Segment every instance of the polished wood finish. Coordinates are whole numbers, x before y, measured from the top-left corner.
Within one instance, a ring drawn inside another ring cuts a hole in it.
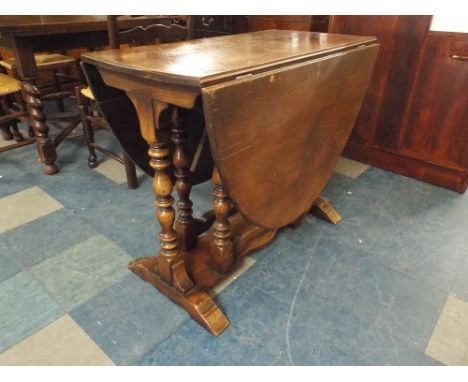
[[[447,169],[463,172],[458,178],[458,183],[454,188],[461,193],[466,189],[468,180],[468,63],[453,56],[468,56],[468,34],[458,34],[436,33],[431,32],[427,36],[417,75],[415,79],[404,122],[399,133],[399,152],[403,155],[409,157],[415,157],[424,162],[437,164]]]
[[[465,192],[467,185],[467,170],[452,168],[443,163],[439,164],[423,161],[418,158],[414,158],[390,151],[384,150],[378,147],[372,147],[349,140],[344,152],[347,157],[378,167],[433,184],[460,192],[461,193]]]
[[[167,138],[162,135],[148,133],[146,137],[150,146],[148,153],[151,159],[150,164],[154,171],[153,189],[156,195],[157,217],[161,227],[160,240],[160,253],[157,264],[158,268],[158,273],[163,281],[167,284],[176,288],[181,292],[185,292],[193,287],[193,283],[186,273],[185,265],[181,259],[181,254],[177,248],[177,237],[176,232],[173,227],[175,219],[175,212],[173,207],[174,199],[171,195],[173,188],[173,182],[171,177],[168,172],[170,164],[170,153],[167,143]],[[165,103],[160,102],[155,105],[156,119],[169,106]]]
[[[214,269],[211,249],[214,239],[212,231],[200,236],[198,245],[190,252],[180,251],[188,273],[196,286],[184,293],[162,281],[158,268],[158,258],[154,256],[141,258],[131,262],[128,267],[137,275],[154,286],[171,300],[184,308],[191,316],[195,320],[212,334],[216,336],[220,334],[230,325],[226,317],[210,296],[208,292],[228,275],[220,273]],[[263,247],[273,240],[277,232],[253,225],[247,221],[239,214],[235,214],[228,218],[234,242],[235,264],[229,269],[233,273],[242,263],[242,259],[254,251]]]
[[[177,192],[179,199],[177,203],[178,213],[178,217],[175,226],[175,230],[177,234],[178,244],[178,248],[188,251],[194,248],[197,244],[197,239],[196,222],[192,215],[192,202],[189,197],[192,185],[191,178],[191,174],[189,168],[191,161],[186,145],[187,137],[187,129],[186,122],[181,118],[180,113],[175,107],[173,112],[172,141],[174,143],[173,158],[172,162],[174,166],[175,188]]]
[[[54,175],[58,170],[57,166],[55,165],[56,155],[53,143],[48,135],[49,129],[46,123],[47,118],[43,111],[43,105],[40,98],[40,93],[37,87],[30,82],[26,82],[24,86],[26,97],[26,101],[30,118],[30,124],[34,130],[37,142],[37,147],[40,159],[44,165],[44,172],[48,175]]]
[[[208,293],[200,290],[198,288],[194,288],[186,293],[183,293],[161,279],[158,269],[157,257],[145,257],[131,262],[128,267],[137,275],[157,288],[162,293],[174,302],[178,304],[186,310],[190,315],[196,321],[211,333],[216,336],[220,334],[229,326],[229,322],[223,313],[215,303]],[[204,281],[207,277],[202,277]]]
[[[155,173],[147,161],[148,142],[143,137],[137,110],[125,92],[114,87],[106,86],[101,75],[94,66],[83,63],[84,71],[87,81],[93,89],[93,94],[100,111],[120,143],[131,158],[139,167],[152,177]],[[195,153],[199,148],[199,143],[203,135],[204,118],[201,109],[201,102],[195,102],[194,94],[187,93],[188,100],[183,102],[184,105],[190,104],[190,110],[183,108],[178,109],[179,116],[187,125],[187,140],[185,144],[190,158],[194,157]],[[191,162],[191,178],[192,184],[197,184],[210,179],[213,165],[208,144],[204,144],[200,151],[196,163]],[[129,86],[134,86],[136,91],[140,87],[146,91],[142,93],[149,97],[154,93],[161,97],[165,94],[162,89],[154,89],[143,81],[134,84],[125,82]],[[171,114],[169,110],[161,116],[161,121],[157,121],[163,126],[170,126],[171,120]],[[111,73],[106,73],[108,82],[116,81],[118,84],[120,79]],[[149,114],[140,113],[142,119],[144,114],[148,119],[148,124],[152,126],[151,108]],[[140,122],[145,125],[145,119]]]
[[[318,217],[330,223],[336,225],[343,219],[330,203],[330,202],[326,197],[318,196],[314,202],[311,212]]]
[[[468,51],[468,34],[429,32],[431,16],[332,16],[329,30],[334,33],[371,34],[377,37],[381,46],[374,73],[359,116],[344,154],[350,158],[464,193],[468,183],[467,140],[466,120],[468,120],[467,91],[468,81],[466,63],[453,57],[453,55],[462,55]]]
[[[220,334],[230,323],[208,294],[209,290],[236,268],[244,256],[268,244],[282,226],[287,226],[308,212],[331,173],[349,134],[368,83],[377,51],[376,39],[287,31],[268,31],[156,46],[141,47],[122,51],[95,52],[83,54],[84,66],[99,105],[110,113],[125,105],[123,90],[135,108],[127,114],[137,113],[140,135],[149,145],[150,166],[154,171],[153,189],[156,195],[157,219],[161,227],[159,252],[157,256],[138,259],[129,264],[130,269],[188,311],[190,315],[214,335]],[[191,220],[190,183],[203,178],[196,166],[192,166],[199,150],[191,151],[188,147],[191,126],[183,124],[188,111],[201,111],[205,117],[210,150],[216,164],[212,172],[213,192],[213,209],[199,218],[193,215],[197,236],[195,241],[184,224]],[[121,133],[126,127],[117,120],[112,126],[121,137],[124,147],[131,147]],[[175,212],[173,195],[175,181],[178,198],[178,219]],[[111,109],[109,100],[116,101]]]
[[[337,33],[372,34],[378,39],[381,47],[368,91],[351,137],[352,140],[360,142],[368,142],[374,145],[389,148],[395,148],[398,144],[398,130],[402,122],[404,112],[409,99],[412,80],[416,72],[423,42],[431,20],[431,16],[332,16],[330,23],[330,32]]]
[[[208,87],[202,90],[209,138],[213,157],[227,191],[237,210],[254,223],[272,229],[285,226],[311,208],[313,203],[325,185],[348,138],[359,110],[370,77],[378,46],[365,46],[292,66],[287,66],[285,70],[273,70]],[[308,171],[315,176],[304,176]],[[239,97],[239,94],[248,94],[248,97]],[[262,150],[263,146],[275,149]],[[275,109],[270,105],[279,105]]]
[[[244,25],[245,30],[242,32],[250,32],[273,29],[286,30],[311,31],[318,32],[327,32],[328,26],[329,16],[305,15],[252,15],[248,16],[235,16],[235,18],[245,18]],[[237,25],[242,24],[238,20]]]
[[[183,43],[165,44],[160,46],[142,47],[136,47],[130,52],[126,50],[118,50],[87,53],[82,56],[87,62],[119,73],[123,73],[140,78],[146,81],[157,81],[169,84],[182,84],[186,87],[192,87],[196,88],[234,79],[242,75],[253,74],[280,67],[288,63],[308,60],[375,41],[372,37],[359,37],[342,35],[284,31],[275,30],[225,36],[189,41]],[[232,46],[239,46],[238,54],[232,54]]]
[[[43,52],[60,51],[75,48],[84,48],[100,46],[108,44],[106,16],[0,16],[0,47],[11,51],[15,60],[16,70],[20,79],[29,87],[34,86],[39,75],[34,57],[34,52]],[[48,127],[36,132],[43,137],[37,140],[37,148],[44,165],[44,171],[48,174],[53,174],[57,172],[58,168],[55,163],[57,157],[54,140],[48,137]],[[127,16],[119,20],[119,28],[131,28],[138,25],[148,25],[154,22],[156,16],[134,17]],[[71,130],[79,123],[79,118],[73,118],[69,126]],[[29,115],[32,126],[38,126],[33,116]],[[42,95],[40,91],[33,96],[40,100]],[[35,110],[33,104],[27,109]]]
[[[212,180],[214,185],[213,196],[213,209],[216,217],[213,226],[213,240],[210,244],[210,258],[212,268],[221,274],[225,274],[230,271],[235,262],[234,253],[234,245],[232,240],[230,223],[228,219],[231,208],[231,203],[229,199],[224,186],[222,182],[217,167],[213,171],[213,176]]]

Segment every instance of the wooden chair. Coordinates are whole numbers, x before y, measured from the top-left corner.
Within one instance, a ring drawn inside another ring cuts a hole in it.
[[[53,79],[53,84],[45,84],[42,86],[42,90],[46,90],[47,95],[41,97],[43,101],[56,100],[59,111],[64,112],[65,108],[63,99],[72,95],[73,92],[62,90],[65,82],[82,82],[81,73],[79,67],[79,61],[77,58],[57,53],[39,53],[34,55],[37,67],[39,72],[51,72]],[[4,59],[0,56],[0,66],[6,72],[17,79],[19,79],[16,69],[15,58],[10,58]],[[79,78],[70,75],[69,72],[74,67],[78,70]]]
[[[80,114],[86,142],[89,150],[88,165],[90,168],[94,168],[98,165],[97,161],[96,150],[97,150],[121,163],[125,166],[128,187],[133,189],[138,187],[138,182],[135,164],[126,153],[120,154],[114,152],[96,143],[94,137],[94,127],[101,127],[110,130],[109,125],[94,102],[94,97],[90,87],[81,86],[76,88],[75,92]],[[188,34],[188,30],[186,26],[176,23],[170,17],[162,17],[154,24],[143,26],[139,26],[126,30],[118,30],[118,16],[108,16],[107,20],[110,48],[115,49],[123,48],[127,44],[130,48],[134,46],[147,45],[180,41],[186,39]]]
[[[4,152],[15,148],[24,146],[35,142],[34,133],[30,126],[28,132],[29,137],[25,138],[19,130],[18,127],[18,122],[25,122],[28,120],[26,110],[21,93],[22,91],[22,86],[21,82],[12,77],[0,72],[0,127],[2,131],[2,136],[5,141],[14,140],[17,142],[0,148],[0,152]]]

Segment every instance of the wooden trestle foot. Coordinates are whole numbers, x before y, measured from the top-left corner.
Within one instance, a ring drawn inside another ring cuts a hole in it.
[[[310,212],[316,216],[328,222],[336,225],[340,222],[342,218],[336,210],[332,206],[327,198],[320,196],[318,196],[314,203],[312,208],[311,208]]]

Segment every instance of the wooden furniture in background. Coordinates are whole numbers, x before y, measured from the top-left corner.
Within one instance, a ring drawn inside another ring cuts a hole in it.
[[[252,15],[248,16],[234,16],[235,23],[234,26],[234,32],[249,32],[274,29],[285,30],[314,31],[315,32],[327,32],[329,16],[323,15],[292,15],[286,16],[274,15]]]
[[[33,131],[29,128],[29,136],[26,140],[18,128],[18,122],[23,122],[27,120],[27,114],[26,109],[21,92],[22,92],[22,86],[21,82],[12,77],[0,72],[0,127],[3,139],[7,141],[12,140],[16,141],[16,142],[0,148],[0,152],[4,152],[15,148],[24,146],[35,142]]]
[[[424,181],[461,192],[465,192],[468,182],[468,62],[460,58],[468,56],[468,35],[460,33],[429,32],[432,16],[331,16],[329,32],[338,33],[376,36],[381,45],[374,73],[359,116],[344,153],[347,157]]]
[[[0,16],[0,47],[12,52],[19,77],[25,85],[28,100],[32,103],[28,105],[28,112],[31,125],[35,132],[37,147],[40,159],[44,166],[44,172],[50,175],[54,174],[59,170],[55,163],[57,158],[56,147],[76,125],[72,124],[58,136],[53,138],[49,137],[49,129],[46,116],[43,112],[42,95],[36,84],[38,70],[34,56],[34,52],[43,52],[67,50],[74,48],[83,48],[108,45],[108,40],[106,16]],[[126,17],[119,21],[119,28],[130,28],[137,25],[148,25],[153,22],[154,16],[145,17]],[[74,123],[79,123],[79,116]]]
[[[231,34],[234,33],[236,26],[236,16],[210,15],[195,15],[188,18],[189,27],[190,31],[190,38],[194,39],[212,37]]]
[[[46,87],[53,88],[46,96],[42,96],[43,100],[56,100],[58,110],[61,112],[65,112],[64,98],[69,97],[72,93],[63,90],[64,81],[76,83],[80,81],[81,78],[71,76],[69,73],[73,67],[77,68],[78,60],[74,57],[56,53],[39,53],[34,55],[36,66],[39,72],[50,72],[51,76],[53,80],[52,84],[44,84],[45,89]],[[1,58],[0,65],[11,75],[16,78],[19,78],[16,67],[15,59],[12,57],[6,59]]]
[[[83,54],[84,67],[96,97],[105,115],[114,119],[110,126],[129,141],[121,141],[124,147],[134,146],[140,136],[149,144],[149,165],[154,171],[153,189],[156,195],[157,218],[161,227],[159,255],[142,258],[129,264],[129,268],[172,300],[186,309],[190,315],[213,334],[219,335],[230,323],[207,292],[238,265],[243,257],[271,241],[281,227],[296,223],[310,210],[330,176],[350,133],[366,90],[378,48],[375,38],[274,30],[136,48],[126,51],[114,50]],[[198,109],[203,111],[213,160],[213,208],[200,219],[193,216],[190,189],[198,171],[189,171],[194,158],[188,149],[190,129],[184,117],[188,110]],[[173,179],[178,197],[177,216],[173,206]],[[140,126],[132,122],[136,111]],[[136,160],[142,157],[133,150]],[[338,217],[330,215],[330,220],[336,221]],[[320,199],[317,208],[324,204]]]

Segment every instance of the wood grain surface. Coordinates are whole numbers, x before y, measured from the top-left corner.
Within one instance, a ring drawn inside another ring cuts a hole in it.
[[[350,49],[376,40],[372,37],[326,34],[321,33],[279,30],[270,30],[257,32],[218,37],[154,46],[137,47],[130,50],[115,50],[87,53],[82,56],[85,61],[101,67],[128,74],[150,80],[196,86],[204,86],[232,79],[238,76],[267,70],[303,60],[307,60],[345,49]]]
[[[228,195],[237,208],[248,220],[267,228],[278,228],[290,223],[309,210],[328,180],[351,132],[369,82],[379,45],[367,45],[345,52],[333,54],[322,58],[216,85],[202,89],[203,100],[209,139],[213,157]]]

